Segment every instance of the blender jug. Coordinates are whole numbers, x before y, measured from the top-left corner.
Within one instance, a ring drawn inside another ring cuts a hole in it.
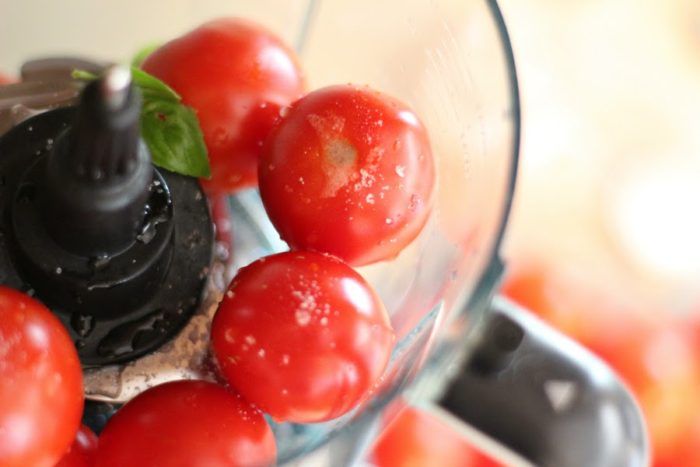
[[[173,0],[164,13],[162,3],[125,0],[115,4],[75,1],[68,6],[37,0],[20,3],[0,0],[0,69],[13,71],[28,59],[45,56],[67,55],[101,61],[125,61],[143,45],[172,38],[216,16],[241,16],[263,23],[297,47],[310,89],[345,82],[366,84],[395,96],[413,107],[428,129],[435,158],[438,183],[432,213],[424,230],[396,259],[357,269],[375,287],[390,315],[398,339],[387,372],[364,404],[338,420],[315,424],[273,423],[280,465],[346,465],[372,461],[362,457],[381,423],[405,403],[421,405],[449,422],[496,457],[508,463],[562,466],[641,466],[649,463],[643,418],[629,392],[601,361],[512,304],[493,296],[504,267],[498,255],[514,187],[520,132],[520,113],[514,59],[503,18],[496,1],[413,0],[404,2],[338,1],[242,2]],[[233,245],[217,244],[206,282],[196,282],[192,310],[161,339],[109,361],[85,361],[86,420],[98,428],[112,409],[152,385],[179,378],[214,378],[208,366],[208,324],[232,272],[261,256],[287,249],[265,216],[257,191],[247,190],[221,202],[229,216]],[[76,93],[66,84],[57,92],[50,90],[23,113],[12,110],[0,87],[0,118],[10,127],[38,112],[75,103]]]

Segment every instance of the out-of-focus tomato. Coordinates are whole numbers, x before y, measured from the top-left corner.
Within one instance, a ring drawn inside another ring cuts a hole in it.
[[[54,467],[93,467],[95,460],[95,454],[98,443],[98,438],[87,426],[82,425],[76,434],[75,440],[67,453],[61,459]]]
[[[426,413],[414,408],[407,408],[391,423],[379,438],[373,450],[371,459],[377,467],[497,467],[502,466],[471,445],[462,437],[448,426]]]
[[[386,310],[372,289],[356,271],[336,258],[311,252],[287,252],[260,259],[241,269],[229,287],[212,324],[212,341],[214,353],[224,376],[244,397],[277,419],[299,422],[316,422],[338,417],[358,404],[382,375],[391,354],[394,336]]]
[[[294,103],[266,140],[260,159],[259,175],[260,191],[267,213],[283,239],[294,249],[311,250],[332,254],[355,266],[363,265],[393,258],[418,235],[428,217],[432,203],[435,168],[427,133],[417,116],[404,104],[388,96],[365,87],[342,85],[324,88],[311,93]]]
[[[67,332],[57,318],[39,302],[16,290],[0,286],[0,465],[4,467],[52,467],[69,448],[79,427],[83,406],[83,392],[81,367],[76,350]]]
[[[658,467],[700,466],[700,400],[697,396],[700,391],[700,335],[694,326],[694,321],[661,310],[637,310],[617,300],[611,293],[592,286],[568,280],[561,274],[542,266],[534,265],[514,269],[506,279],[503,290],[506,295],[540,315],[554,326],[576,339],[610,364],[629,385],[637,398],[647,421],[652,444],[653,466]]]
[[[14,82],[17,81],[13,79],[7,75],[0,73],[0,85],[9,84]]]
[[[207,467],[264,466],[273,464],[276,456],[276,449],[274,436],[262,413],[239,396],[216,384],[202,381],[175,381],[154,387],[142,393],[129,402],[110,419],[100,437],[96,457],[96,467],[148,466],[153,467]]]
[[[280,38],[256,24],[237,18],[223,18],[208,22],[188,33],[167,43],[149,55],[142,65],[143,69],[164,81],[182,96],[183,102],[196,111],[208,150],[212,171],[211,179],[201,181],[209,193],[230,192],[256,184],[258,156],[264,140],[279,115],[280,109],[302,95],[304,88],[302,73],[294,53]]]

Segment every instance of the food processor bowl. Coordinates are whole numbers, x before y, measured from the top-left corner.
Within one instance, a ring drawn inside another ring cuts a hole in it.
[[[520,112],[513,54],[501,12],[495,0],[412,0],[399,2],[294,0],[286,2],[272,1],[174,0],[164,3],[129,0],[113,3],[76,0],[68,5],[42,0],[19,2],[0,0],[0,69],[11,72],[31,57],[66,55],[125,63],[145,45],[166,41],[216,16],[243,16],[267,26],[292,44],[300,55],[309,89],[337,83],[365,84],[399,98],[413,108],[428,130],[436,164],[437,182],[432,213],[420,235],[395,259],[357,269],[376,289],[390,315],[398,339],[388,369],[364,404],[339,419],[315,424],[272,423],[278,441],[278,463],[287,465],[345,465],[372,460],[362,457],[380,426],[402,404],[430,400],[430,407],[456,413],[474,428],[463,430],[505,461],[573,466],[582,459],[560,458],[551,442],[537,451],[498,430],[509,423],[509,414],[493,406],[491,418],[468,412],[463,406],[479,406],[485,394],[475,394],[473,400],[451,397],[456,389],[463,395],[484,382],[460,377],[469,372],[482,376],[510,368],[518,351],[541,352],[557,357],[539,359],[539,368],[556,368],[560,362],[581,369],[577,394],[591,394],[587,402],[606,404],[604,433],[615,432],[626,450],[621,454],[611,447],[599,463],[593,455],[585,465],[643,465],[647,460],[644,428],[636,406],[623,386],[602,364],[569,341],[557,341],[541,323],[521,318],[522,312],[502,301],[492,301],[503,267],[498,254],[514,189],[520,134]],[[141,360],[96,370],[86,375],[88,398],[119,404],[145,388],[168,379],[213,377],[200,366],[208,356],[208,322],[232,272],[257,258],[287,248],[265,216],[257,190],[248,190],[224,200],[230,219],[232,244],[218,244],[219,255],[211,269],[211,284],[203,308],[172,343]],[[515,426],[513,430],[543,433],[553,439],[549,414],[527,420],[543,427]],[[585,430],[597,430],[602,422],[591,415],[589,424],[573,430],[571,436],[597,441]],[[523,377],[513,370],[509,389],[517,393]],[[562,345],[537,346],[553,339]],[[487,391],[507,399],[509,392]],[[542,377],[542,382],[570,380]],[[91,385],[112,391],[89,391]],[[537,408],[525,399],[517,403]]]

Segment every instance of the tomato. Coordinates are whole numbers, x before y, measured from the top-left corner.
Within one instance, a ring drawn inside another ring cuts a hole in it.
[[[292,248],[330,253],[356,266],[393,258],[418,235],[428,217],[432,201],[435,172],[434,164],[426,130],[413,112],[397,100],[368,88],[349,85],[341,85],[324,88],[311,93],[294,103],[266,140],[260,159],[259,172],[260,193],[267,213],[282,237]]]
[[[57,318],[39,302],[16,290],[0,286],[0,465],[7,467],[19,466],[50,467],[56,463],[71,445],[79,426],[83,407],[83,391],[81,367],[76,350],[66,330]]]
[[[304,86],[301,69],[293,51],[272,33],[253,23],[237,18],[224,18],[208,22],[188,33],[167,43],[148,56],[142,65],[143,69],[164,81],[182,96],[183,103],[192,107],[197,113],[207,147],[212,168],[211,180],[201,180],[208,192],[231,192],[241,188],[255,185],[257,178],[257,164],[261,145],[279,114],[279,109],[302,95]]]
[[[260,259],[241,269],[232,282],[214,318],[212,325],[212,344],[216,359],[225,378],[247,399],[277,419],[298,422],[314,422],[328,420],[342,415],[361,402],[381,376],[388,362],[395,337],[387,314],[377,295],[358,273],[336,258],[312,252],[286,252]]]
[[[11,84],[15,82],[17,81],[7,75],[0,73],[0,85]]]
[[[610,292],[599,287],[569,280],[561,273],[543,266],[527,265],[513,270],[506,278],[503,292],[511,298],[535,311],[557,328],[578,340],[608,363],[629,386],[639,402],[648,425],[654,467],[691,466],[700,465],[700,401],[697,396],[700,389],[700,333],[696,334],[692,322],[669,311],[654,309],[637,309],[617,300]]]
[[[108,422],[100,436],[96,458],[96,467],[118,466],[185,467],[263,466],[274,463],[276,451],[274,436],[262,414],[239,396],[216,384],[202,381],[188,381],[182,380],[155,386],[138,395],[118,411]]]
[[[77,433],[74,441],[68,452],[64,455],[55,467],[92,467],[94,464],[96,451],[98,443],[98,438],[87,426],[82,425]]]
[[[376,467],[499,467],[501,464],[493,460],[471,445],[458,433],[429,414],[414,408],[407,408],[399,415],[397,419],[391,422],[379,438],[373,450],[371,459]]]

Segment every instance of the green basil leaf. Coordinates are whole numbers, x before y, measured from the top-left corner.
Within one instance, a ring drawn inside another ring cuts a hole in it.
[[[144,103],[152,99],[157,99],[175,102],[180,102],[181,98],[173,89],[155,77],[136,67],[131,67],[132,80],[140,89],[144,99]]]
[[[71,73],[72,78],[75,79],[83,81],[92,81],[99,78],[98,77],[98,76],[88,71],[80,69],[73,69]]]
[[[131,62],[131,66],[138,68],[140,68],[143,63],[148,56],[162,45],[159,43],[153,43],[145,46],[134,55]]]
[[[153,163],[162,168],[185,175],[200,177],[210,177],[211,173],[206,147],[196,115],[192,109],[175,102],[164,100],[145,100],[141,116],[141,133],[151,153]]]
[[[150,151],[152,161],[155,165],[180,174],[198,177],[210,177],[211,173],[207,150],[196,114],[192,109],[182,104],[180,96],[171,88],[155,77],[132,65],[131,70],[133,83],[140,89],[143,98],[140,117],[141,135]],[[75,79],[88,80],[98,79],[98,76],[83,70],[73,70],[72,75]]]

